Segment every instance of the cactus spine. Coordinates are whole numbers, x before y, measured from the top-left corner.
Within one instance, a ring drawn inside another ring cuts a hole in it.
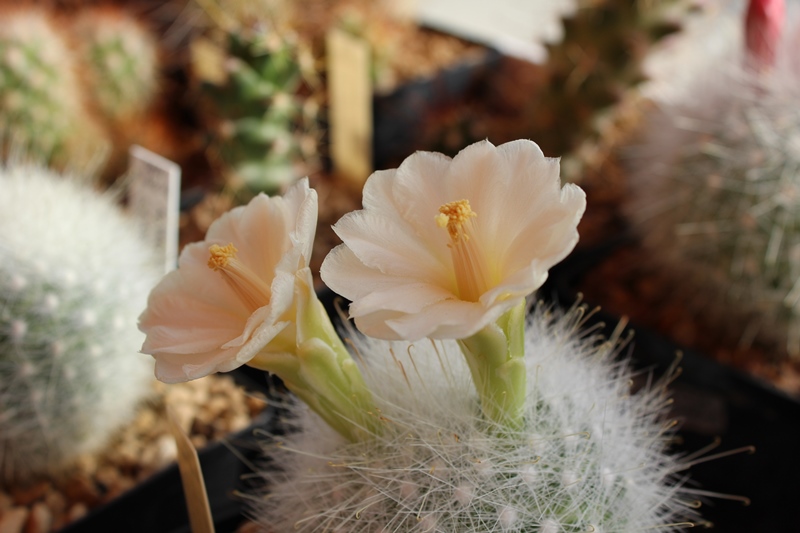
[[[674,274],[689,293],[702,294],[699,312],[722,333],[747,345],[754,341],[777,345],[780,352],[800,356],[800,227],[800,113],[796,104],[800,95],[800,70],[782,60],[793,58],[790,46],[775,65],[756,69],[744,60],[742,46],[734,33],[726,44],[727,50],[695,69],[695,76],[677,90],[665,91],[672,99],[661,101],[661,109],[651,117],[630,159],[631,197],[628,208],[632,224],[663,271]]]
[[[455,342],[390,343],[356,336],[355,347],[366,363],[365,376],[378,397],[376,411],[384,422],[383,435],[365,442],[348,443],[302,406],[288,405],[291,430],[267,443],[264,450],[273,461],[263,473],[270,494],[256,503],[254,514],[268,531],[329,531],[368,532],[391,531],[503,532],[670,531],[688,512],[678,499],[681,490],[672,475],[681,468],[677,460],[663,453],[669,436],[661,422],[665,401],[663,384],[630,397],[628,371],[612,361],[615,342],[601,343],[599,338],[582,338],[578,331],[584,310],[575,309],[563,316],[554,316],[539,308],[527,328],[525,352],[529,386],[524,427],[520,431],[495,426],[480,415],[470,374]]]

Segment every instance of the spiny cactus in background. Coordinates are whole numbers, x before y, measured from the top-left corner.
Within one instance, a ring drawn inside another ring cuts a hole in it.
[[[573,16],[564,21],[564,40],[559,44],[548,48],[549,58],[545,65],[548,74],[547,89],[528,111],[539,117],[538,122],[548,134],[539,136],[555,138],[560,144],[549,148],[554,153],[571,153],[562,163],[563,172],[576,179],[583,164],[597,166],[617,139],[618,122],[626,111],[625,104],[632,90],[644,80],[643,63],[655,43],[665,36],[679,30],[681,17],[691,6],[691,0],[580,0],[578,9]]]
[[[661,108],[648,122],[638,145],[631,148],[630,167],[631,198],[628,208],[633,226],[656,261],[690,293],[698,295],[699,312],[718,329],[746,345],[755,340],[778,344],[795,357],[800,356],[800,155],[800,70],[790,63],[796,56],[791,37],[783,41],[776,61],[773,52],[759,57],[768,62],[753,69],[752,59],[739,38],[728,41],[727,55],[709,58],[694,69],[696,75],[678,91],[671,91],[672,100],[660,102]],[[691,48],[702,50],[702,40]]]
[[[631,396],[628,369],[613,361],[620,344],[579,333],[584,309],[577,308],[560,316],[538,307],[527,328],[525,350],[529,384],[524,426],[519,430],[495,426],[479,415],[478,399],[466,364],[455,341],[384,342],[353,334],[354,347],[365,363],[365,376],[376,397],[376,412],[384,423],[382,435],[362,442],[347,442],[301,404],[287,404],[290,430],[265,442],[264,451],[271,461],[261,475],[267,481],[267,497],[254,500],[253,516],[269,531],[430,532],[573,532],[670,531],[692,524],[678,523],[696,517],[675,474],[686,466],[664,451],[671,434],[662,421],[666,400],[664,382]]]
[[[316,126],[318,108],[311,99],[304,100],[297,95],[302,82],[298,45],[291,36],[274,30],[267,20],[232,21],[223,28],[214,28],[208,37],[194,42],[194,71],[198,79],[202,113],[212,132],[210,153],[233,188],[245,197],[260,192],[276,193],[307,173],[303,168],[304,163],[312,160],[316,153],[316,144],[310,134]]]
[[[65,39],[47,14],[37,9],[6,9],[0,15],[3,21],[0,25],[0,141],[4,152],[21,150],[30,156],[57,165],[69,165],[80,167],[90,164],[94,158],[101,158],[105,147],[101,131],[86,111],[76,73],[76,64]]]
[[[143,23],[121,10],[106,8],[85,10],[75,19],[73,28],[79,47],[81,61],[86,73],[86,80],[93,105],[97,106],[102,115],[115,123],[148,109],[157,93],[159,72],[158,57],[158,47],[155,36]]]
[[[123,216],[110,197],[101,195],[71,177],[62,177],[38,166],[20,165],[0,167],[0,482],[56,473],[81,453],[90,453],[105,443],[114,430],[129,421],[137,403],[149,393],[153,366],[149,357],[137,353],[143,339],[136,326],[138,315],[145,308],[147,293],[158,279],[148,247],[144,244],[135,225]]]
[[[448,152],[477,139],[489,137],[494,143],[519,138],[541,138],[541,147],[547,154],[565,154],[561,162],[562,175],[569,180],[579,180],[586,168],[597,169],[640,116],[637,87],[645,78],[643,63],[661,39],[679,30],[684,16],[693,4],[693,0],[576,0],[577,7],[565,20],[563,38],[557,43],[547,45],[547,59],[542,65],[533,65],[521,60],[506,58],[501,65],[503,75],[490,78],[483,90],[485,94],[472,103],[477,109],[459,110],[438,118],[448,126],[436,125],[433,132],[422,132],[421,137],[435,137],[433,145]]]

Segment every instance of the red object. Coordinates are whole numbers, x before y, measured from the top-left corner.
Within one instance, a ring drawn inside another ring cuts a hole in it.
[[[769,68],[774,65],[785,14],[785,0],[750,0],[746,14],[745,27],[745,36],[746,52],[749,64],[759,69]]]

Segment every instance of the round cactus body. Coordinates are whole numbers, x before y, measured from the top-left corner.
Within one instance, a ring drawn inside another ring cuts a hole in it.
[[[413,343],[391,343],[359,337],[354,339],[355,348],[366,363],[365,374],[376,397],[376,414],[382,421],[384,434],[366,442],[348,443],[303,406],[290,404],[287,418],[292,426],[285,436],[277,436],[264,446],[271,461],[262,473],[269,493],[255,504],[254,515],[267,531],[430,532],[564,532],[671,531],[686,515],[688,508],[679,501],[680,488],[672,476],[681,466],[664,452],[669,433],[665,433],[662,416],[665,399],[663,385],[630,396],[629,371],[613,361],[614,345],[578,334],[582,311],[574,310],[558,318],[538,309],[527,329],[525,350],[529,384],[524,427],[518,430],[495,426],[482,417],[471,376],[456,343],[424,340]]]
[[[3,23],[0,27],[0,140],[7,149],[19,147],[30,156],[46,161],[53,159],[72,164],[83,164],[104,149],[98,128],[86,114],[82,101],[82,95],[75,71],[76,65],[65,40],[47,15],[39,10],[20,10],[2,12]]]
[[[157,93],[159,72],[158,67],[158,50],[156,38],[150,30],[137,20],[121,11],[109,9],[86,10],[76,21],[74,29],[77,38],[81,43],[81,56],[95,103],[104,116],[116,121],[126,118],[143,111],[151,104]]]
[[[669,92],[649,121],[638,144],[630,150],[631,193],[628,209],[633,226],[660,269],[675,276],[677,286],[696,296],[692,305],[723,334],[739,338],[745,345],[755,340],[783,347],[780,351],[800,356],[800,217],[800,110],[797,105],[800,94],[800,70],[785,61],[758,71],[745,66],[737,38],[728,43],[737,53],[720,53],[708,58],[704,68],[693,68],[694,76]]]
[[[146,304],[147,293],[158,278],[148,249],[139,237],[136,226],[123,217],[111,199],[98,194],[82,184],[35,166],[0,167],[0,481],[17,480],[40,474],[54,474],[80,454],[92,452],[107,441],[112,432],[130,419],[137,403],[151,391],[152,361],[138,352],[143,339],[136,326],[137,317]]]

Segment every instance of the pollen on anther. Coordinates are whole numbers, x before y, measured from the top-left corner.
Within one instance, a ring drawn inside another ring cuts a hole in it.
[[[207,264],[212,270],[217,271],[227,266],[230,259],[236,257],[237,248],[231,243],[230,243],[224,247],[216,244],[210,246],[209,248],[210,256]]]
[[[456,241],[462,237],[467,238],[461,227],[470,219],[478,215],[470,208],[469,200],[463,199],[457,201],[446,203],[439,207],[439,213],[435,218],[437,225],[441,228],[447,228],[449,234],[452,240]]]

